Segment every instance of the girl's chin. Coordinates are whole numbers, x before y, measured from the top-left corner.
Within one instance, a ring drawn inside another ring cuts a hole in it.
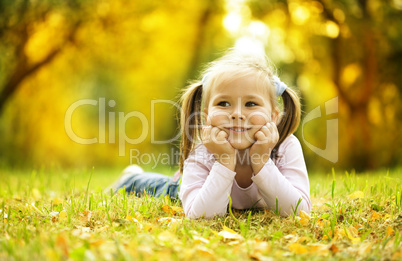
[[[248,142],[231,142],[229,139],[229,142],[232,146],[234,149],[241,150],[247,149],[251,147],[252,145],[252,143]]]

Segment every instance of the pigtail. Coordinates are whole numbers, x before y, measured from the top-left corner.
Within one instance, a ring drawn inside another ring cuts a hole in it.
[[[298,94],[293,90],[288,87],[282,94],[283,106],[283,114],[279,123],[277,126],[279,134],[279,140],[275,147],[275,152],[284,140],[290,135],[296,131],[298,127],[300,122],[301,114],[300,100]]]
[[[182,136],[180,144],[180,157],[179,162],[180,172],[184,171],[183,170],[184,162],[187,158],[194,147],[195,141],[200,139],[202,124],[201,110],[202,94],[202,84],[199,82],[190,85],[183,94],[181,98],[181,102],[182,106],[180,119]]]

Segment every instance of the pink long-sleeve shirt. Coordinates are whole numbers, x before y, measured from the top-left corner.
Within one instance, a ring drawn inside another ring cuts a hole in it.
[[[278,205],[281,215],[286,216],[292,214],[297,202],[302,199],[296,211],[303,210],[309,214],[311,207],[308,176],[301,146],[299,141],[294,135],[290,135],[279,147],[277,153],[278,157],[274,160],[270,159],[257,174],[253,174],[252,183],[248,188],[241,188],[237,183],[235,179],[236,172],[231,170],[219,163],[203,144],[198,144],[184,163],[183,174],[179,195],[182,202],[185,215],[191,218],[200,218],[198,217],[210,218],[216,215],[224,215],[227,211],[230,196],[232,200],[232,207],[236,209],[246,209],[251,208],[272,209],[276,209],[276,199],[278,199]]]

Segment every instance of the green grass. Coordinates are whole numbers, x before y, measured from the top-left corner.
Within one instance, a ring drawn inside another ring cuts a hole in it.
[[[179,203],[162,198],[142,197],[133,197],[121,192],[113,196],[103,194],[102,190],[118,176],[120,170],[55,170],[19,171],[2,169],[0,173],[0,218],[0,260],[217,260],[242,260],[246,259],[267,260],[287,258],[294,260],[341,260],[372,259],[397,260],[402,258],[402,202],[401,169],[362,173],[314,173],[310,175],[312,206],[311,219],[301,216],[279,217],[275,211],[230,211],[227,215],[209,220],[191,220],[182,216]]]

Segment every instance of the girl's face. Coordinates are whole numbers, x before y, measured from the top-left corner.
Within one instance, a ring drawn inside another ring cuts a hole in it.
[[[256,81],[254,76],[245,76],[230,82],[225,82],[212,88],[209,103],[204,110],[206,117],[207,124],[225,131],[228,135],[228,140],[235,149],[242,150],[250,147],[255,141],[255,133],[268,122],[272,121],[276,122],[278,115],[276,111],[272,111],[269,94],[256,86]]]

